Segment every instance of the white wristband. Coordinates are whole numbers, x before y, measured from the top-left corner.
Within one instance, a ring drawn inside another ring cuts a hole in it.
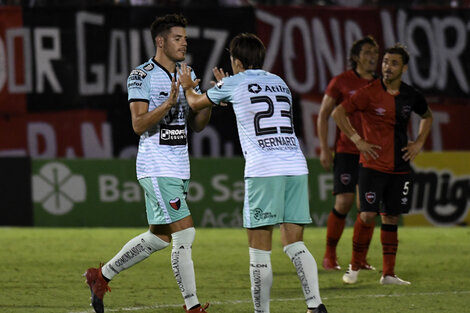
[[[360,134],[354,133],[350,138],[351,141],[355,144],[357,144],[358,141],[362,139],[359,135]]]

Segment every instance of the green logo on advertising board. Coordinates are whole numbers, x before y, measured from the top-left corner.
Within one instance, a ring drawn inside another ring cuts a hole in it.
[[[72,210],[76,202],[83,202],[86,198],[86,186],[84,178],[82,175],[73,174],[67,166],[61,163],[55,162],[50,162],[41,167],[38,174],[32,176],[33,201],[36,203],[40,203],[43,209],[53,215],[61,215],[66,214]]]
[[[135,177],[135,160],[130,160],[33,160],[32,169],[34,212],[34,224],[38,226],[130,226],[147,226],[143,194],[142,190]]]

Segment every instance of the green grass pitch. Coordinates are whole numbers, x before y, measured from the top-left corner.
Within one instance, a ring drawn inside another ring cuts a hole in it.
[[[305,241],[318,263],[321,296],[330,313],[379,313],[424,312],[429,313],[470,312],[470,228],[415,228],[405,227],[399,229],[399,244],[396,271],[399,276],[413,283],[409,286],[379,286],[381,263],[380,229],[376,228],[369,252],[368,261],[377,267],[378,271],[361,271],[357,285],[343,285],[341,278],[344,271],[327,272],[320,268],[324,250],[326,228],[310,228],[305,229]],[[133,228],[18,228],[2,227],[0,233],[0,313],[81,313],[94,312],[89,305],[89,290],[81,275],[87,268],[109,260],[129,239],[146,230]],[[211,302],[209,313],[232,313],[253,312],[248,271],[248,251],[246,235],[244,229],[198,229],[193,247],[193,258],[196,272],[198,295],[201,302]],[[182,312],[183,300],[174,280],[170,265],[170,248],[154,253],[150,258],[118,275],[110,284],[112,291],[104,296],[105,312],[170,313]],[[306,309],[299,283],[293,266],[282,250],[279,238],[279,230],[275,229],[272,262],[274,277],[272,292],[271,313],[303,313]],[[350,260],[352,228],[346,228],[338,247],[339,262],[344,269]]]

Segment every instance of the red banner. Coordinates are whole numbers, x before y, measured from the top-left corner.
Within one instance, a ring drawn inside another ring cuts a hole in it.
[[[25,34],[25,29],[21,27],[23,24],[22,11],[20,7],[1,7],[0,14],[0,113],[5,113],[16,114],[26,112],[25,92],[20,89],[28,83],[25,79],[25,72],[26,66],[23,62],[25,53],[30,53],[19,38],[23,34]]]
[[[8,121],[0,123],[0,156],[19,155],[28,155],[34,158],[55,158],[62,157],[73,158],[77,157],[98,158],[113,158],[113,152],[111,127],[107,122],[107,115],[105,111],[85,110],[70,110],[59,112],[32,113],[10,117]]]
[[[267,46],[267,54],[264,68],[283,77],[293,92],[304,94],[315,92],[323,93],[330,79],[346,69],[349,50],[354,41],[366,35],[374,35],[382,51],[398,42],[407,46],[410,53],[409,69],[403,79],[425,92],[426,96],[434,96],[469,99],[470,91],[470,74],[468,64],[470,64],[470,40],[467,23],[470,17],[470,10],[450,10],[373,8],[369,9],[314,7],[271,7],[260,7],[256,12],[258,33]]]
[[[130,112],[127,101],[126,78],[132,68],[154,55],[154,46],[148,39],[148,21],[163,13],[160,8],[130,7],[83,8],[67,7],[27,8],[0,6],[0,155],[27,155],[33,157],[130,157],[135,155],[139,137],[132,132]],[[229,57],[225,50],[233,36],[240,32],[256,32],[266,44],[267,52],[264,68],[283,77],[294,94],[293,108],[296,132],[305,147],[306,154],[315,157],[318,144],[315,128],[315,120],[324,90],[331,78],[347,69],[349,49],[353,41],[368,34],[374,35],[382,50],[398,41],[407,45],[411,55],[408,72],[403,79],[423,92],[433,104],[435,120],[426,150],[470,150],[469,137],[460,135],[469,133],[468,123],[463,119],[470,114],[470,38],[467,33],[470,10],[429,10],[381,8],[361,9],[322,7],[269,6],[234,9],[215,8],[209,12],[213,19],[207,19],[197,10],[188,9],[182,11],[192,23],[188,26],[188,51],[187,60],[202,80],[202,90],[209,89],[213,66],[221,67],[230,72]],[[190,155],[215,157],[241,155],[236,125],[231,108],[215,108],[209,126],[200,133],[188,133]],[[416,120],[412,120],[411,139],[417,128]],[[329,128],[337,128],[332,120]],[[335,132],[330,132],[332,142]]]
[[[355,40],[368,34],[373,35],[382,47],[380,28],[371,26],[380,24],[380,17],[378,9],[337,9],[317,7],[313,8],[289,7],[267,7],[256,11],[258,33],[267,47],[267,53],[264,68],[279,75],[284,78],[292,91],[301,94],[324,91],[330,78],[344,71],[348,66],[347,61],[350,47]]]

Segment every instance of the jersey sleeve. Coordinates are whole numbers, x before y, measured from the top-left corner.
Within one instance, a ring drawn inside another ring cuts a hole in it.
[[[428,109],[428,105],[424,97],[421,93],[417,92],[415,100],[415,103],[413,107],[413,111],[419,115],[421,116],[422,115],[426,113]]]
[[[232,98],[233,90],[236,86],[236,82],[232,75],[229,77],[225,77],[220,81],[213,87],[207,90],[206,94],[209,100],[213,103],[218,105],[222,102],[231,102]]]
[[[134,69],[130,74],[127,81],[128,97],[128,103],[137,101],[150,102],[150,79],[148,73],[141,69]]]
[[[338,77],[334,77],[330,82],[328,85],[326,91],[325,89],[325,94],[332,98],[336,99],[340,98],[341,94],[341,92],[338,85]]]

